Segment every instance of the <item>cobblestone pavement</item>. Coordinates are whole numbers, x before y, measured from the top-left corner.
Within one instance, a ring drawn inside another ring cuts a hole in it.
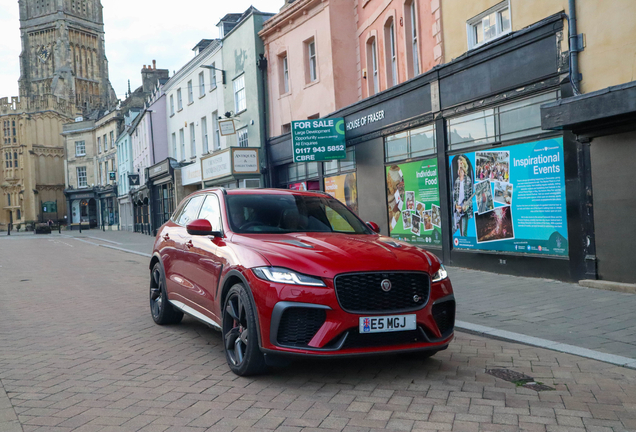
[[[362,431],[380,430],[529,431],[611,431],[636,430],[636,371],[557,352],[460,333],[448,349],[425,361],[412,356],[391,356],[335,361],[303,361],[261,377],[238,378],[227,369],[219,333],[187,317],[181,325],[161,327],[154,324],[147,309],[147,258],[63,237],[23,237],[0,238],[0,431],[144,431],[317,430]],[[538,392],[485,374],[487,369],[505,368],[526,374],[556,390]]]

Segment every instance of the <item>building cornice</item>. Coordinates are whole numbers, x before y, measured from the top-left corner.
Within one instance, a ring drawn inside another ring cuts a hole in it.
[[[264,39],[268,37],[273,33],[281,31],[285,26],[290,25],[300,17],[307,15],[311,9],[320,4],[327,5],[329,0],[301,0],[291,5],[263,23],[263,29],[257,34]]]

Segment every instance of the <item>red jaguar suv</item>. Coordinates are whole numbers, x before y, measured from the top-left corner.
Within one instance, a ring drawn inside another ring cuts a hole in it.
[[[220,188],[196,192],[183,200],[168,222],[162,226],[157,235],[151,260],[150,303],[152,317],[158,325],[179,323],[185,313],[221,331],[228,365],[235,374],[244,375],[260,373],[283,356],[335,357],[379,353],[421,351],[424,357],[446,348],[453,338],[455,311],[453,290],[445,269],[436,256],[422,249],[378,234],[378,226],[371,222],[365,223],[339,201],[324,193],[260,189],[227,190]]]

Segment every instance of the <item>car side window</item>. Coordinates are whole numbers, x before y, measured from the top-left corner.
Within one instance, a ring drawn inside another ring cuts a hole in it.
[[[183,212],[179,216],[177,222],[180,225],[185,226],[190,222],[196,219],[197,216],[202,203],[205,197],[204,195],[199,195],[192,198],[185,206]]]
[[[221,217],[219,201],[217,195],[208,195],[205,199],[202,207],[198,217],[200,219],[207,219],[211,224],[213,231],[221,231]]]

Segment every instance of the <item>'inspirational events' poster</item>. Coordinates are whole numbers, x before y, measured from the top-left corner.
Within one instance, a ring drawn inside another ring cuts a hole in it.
[[[441,227],[441,219],[437,159],[428,159],[426,160],[394,165],[386,167],[387,197],[391,237],[416,244],[441,246],[442,242]]]
[[[568,256],[566,205],[562,137],[529,143],[461,154],[449,157],[451,188],[453,246],[458,248]]]

